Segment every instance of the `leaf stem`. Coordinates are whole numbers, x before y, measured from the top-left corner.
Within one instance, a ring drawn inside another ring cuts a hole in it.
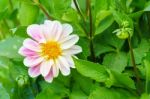
[[[49,20],[53,19],[48,13],[42,4],[38,2],[39,3],[36,2],[34,3],[37,3],[38,6],[47,17]]]
[[[92,61],[94,61],[95,63],[96,59],[94,49],[93,38],[94,34],[93,36],[93,23],[92,16],[91,5],[90,7],[91,1],[89,0],[87,0],[87,5],[89,13],[90,29],[89,35],[90,45],[90,50]]]
[[[86,24],[86,20],[81,11],[76,0],[73,0],[73,2],[80,16],[83,20],[84,26]],[[88,32],[87,32],[85,27],[81,24],[81,25],[83,28],[86,35],[88,36]]]
[[[11,9],[13,9],[13,5],[12,0],[9,0],[9,2]]]
[[[76,0],[73,0],[73,1],[78,12],[81,17],[81,19],[82,17],[85,22],[85,19],[80,9]]]
[[[140,85],[140,78],[138,72],[138,70],[136,66],[134,54],[131,42],[130,35],[128,38],[128,42],[130,50],[130,54],[133,67],[133,68],[136,78],[138,85]],[[139,91],[140,93],[140,90]]]

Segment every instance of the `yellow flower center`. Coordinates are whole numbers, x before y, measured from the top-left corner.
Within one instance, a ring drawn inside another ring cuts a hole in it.
[[[42,51],[42,55],[46,57],[48,59],[55,59],[62,54],[62,51],[59,44],[57,42],[53,41],[50,41],[46,43],[41,45]]]

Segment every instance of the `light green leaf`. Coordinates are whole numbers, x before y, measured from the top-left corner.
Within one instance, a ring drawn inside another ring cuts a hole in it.
[[[147,2],[145,7],[144,10],[145,11],[150,11],[150,1],[148,2]]]
[[[19,11],[19,13],[18,17],[20,22],[22,26],[26,26],[31,24],[37,19],[39,12],[39,11],[38,7],[34,5],[31,3],[23,1],[21,1],[21,5]]]
[[[70,22],[78,23],[79,21],[78,20],[78,16],[77,12],[73,9],[69,9],[63,14],[62,19],[63,21]]]
[[[148,52],[150,48],[150,44],[148,40],[144,39],[142,39],[140,43],[137,47],[138,48],[134,48],[133,50],[136,64],[140,64],[142,61],[143,56],[144,57],[146,52]],[[129,61],[129,65],[131,65],[131,61],[130,52],[128,53]]]
[[[83,75],[83,76],[88,77],[95,80],[99,82],[103,82],[107,79],[108,75],[105,68],[103,68],[105,67],[99,64],[83,60],[79,59],[75,59],[75,65],[77,69],[77,71]]]
[[[47,98],[56,99],[62,99],[63,97],[61,95],[57,94],[53,91],[51,89],[47,89],[43,91],[36,96],[36,99],[49,99]],[[58,90],[59,90],[59,89],[58,88]]]
[[[110,11],[104,10],[100,11],[96,16],[96,20],[95,24],[96,30],[95,34],[100,34],[101,33],[111,25],[114,21],[113,17]]]
[[[112,53],[106,54],[105,58],[104,56],[103,64],[110,69],[114,70],[118,72],[122,72],[125,68],[127,65],[127,54],[123,52],[119,52],[115,53]]]
[[[4,56],[8,58],[11,58],[16,60],[22,58],[18,53],[18,50],[22,44],[23,40],[24,39],[16,36],[12,37],[10,37],[0,42],[0,56]]]
[[[87,99],[88,97],[80,90],[73,90],[71,94],[70,95],[69,99]]]
[[[150,99],[150,94],[143,93],[140,98],[141,99]]]
[[[91,93],[88,99],[137,99],[137,97],[129,92],[125,90],[122,89],[112,88],[99,87]]]
[[[147,94],[150,94],[150,53],[147,53],[147,55],[144,60],[145,69],[146,75],[146,85],[145,86]]]
[[[10,99],[10,97],[6,90],[5,89],[2,85],[1,83],[0,86],[0,98],[3,99]]]
[[[111,87],[113,85],[114,86],[126,88],[130,88],[135,89],[135,85],[133,80],[127,75],[111,70],[108,70],[108,72],[110,76],[110,79],[109,77],[105,83],[107,87]]]
[[[27,36],[28,38],[27,32],[26,34],[27,27],[25,26],[19,26],[19,27],[11,29],[14,35],[26,38]]]

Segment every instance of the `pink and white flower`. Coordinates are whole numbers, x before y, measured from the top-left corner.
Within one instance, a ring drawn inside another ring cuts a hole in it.
[[[65,76],[69,75],[70,73],[70,68],[75,68],[74,62],[72,58],[72,56],[81,52],[82,52],[81,46],[75,45],[79,39],[80,38],[76,35],[75,34],[71,34],[73,31],[73,29],[71,25],[67,24],[62,24],[58,21],[53,21],[47,20],[43,23],[45,24],[37,25],[39,24],[33,24],[27,27],[27,34],[32,38],[28,38],[24,40],[23,45],[19,50],[19,54],[20,54],[25,57],[24,61],[24,65],[28,67],[29,67],[28,72],[31,77],[36,77],[40,75],[42,75],[47,82],[52,82],[53,78],[57,77],[59,73],[59,71]]]

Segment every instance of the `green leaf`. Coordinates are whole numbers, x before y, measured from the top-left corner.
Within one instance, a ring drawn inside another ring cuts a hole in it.
[[[27,36],[28,38],[28,36],[26,32],[27,27],[25,26],[19,26],[19,27],[11,29],[14,35],[26,38]]]
[[[6,0],[0,0],[0,11],[2,11],[7,8],[8,8],[8,1]]]
[[[144,93],[143,93],[140,98],[141,99],[150,99],[150,94]]]
[[[140,64],[142,62],[142,58],[144,58],[146,52],[148,52],[150,48],[150,44],[148,40],[144,39],[142,39],[138,46],[136,47],[138,48],[134,48],[133,51],[135,59],[136,64]],[[129,65],[131,65],[131,61],[130,52],[128,53],[129,61]]]
[[[91,93],[88,99],[137,99],[137,97],[129,92],[125,90],[121,89],[113,88],[108,89],[110,88],[101,87],[99,87]]]
[[[84,93],[84,97],[86,93],[87,94],[88,94],[92,91],[91,90],[93,84],[93,80],[88,78],[88,77],[83,76],[76,71],[72,71],[73,79],[74,83],[72,84],[73,86],[73,90],[78,90],[79,92],[82,88],[82,91],[80,92]],[[86,82],[86,83],[85,84],[85,82]]]
[[[0,20],[4,19],[6,16],[8,9],[4,9],[4,10],[0,12]]]
[[[23,38],[22,38],[15,36],[14,37],[10,37],[0,42],[0,47],[1,45],[0,50],[0,56],[4,56],[8,58],[11,58],[17,60],[23,58],[18,54],[18,50],[22,44]]]
[[[105,67],[99,64],[83,60],[79,59],[75,59],[75,65],[77,69],[77,71],[83,75],[83,76],[88,77],[95,80],[99,82],[103,82],[107,79],[108,75],[106,69],[104,68]]]
[[[95,34],[100,34],[101,33],[111,25],[114,21],[114,19],[110,11],[104,10],[100,11],[96,16],[96,20],[95,24],[96,30]]]
[[[81,52],[79,56],[81,56],[79,57],[86,60],[89,55],[90,55],[89,46],[89,42],[87,38],[84,38],[80,37],[78,44],[79,45],[82,47],[82,54]]]
[[[73,9],[69,9],[63,14],[62,19],[63,21],[70,22],[78,23],[78,16],[77,12]]]
[[[125,13],[113,10],[110,11],[114,14],[113,15],[115,20],[119,25],[120,27],[122,25],[123,21],[127,21],[129,23],[129,27],[133,29],[134,25],[133,27],[133,20]],[[131,36],[132,36],[132,35],[131,34]]]
[[[67,13],[67,11],[71,6],[71,0],[41,0],[41,2],[44,6],[45,4],[45,6],[48,10],[50,15],[56,19],[57,19],[61,20],[64,13]],[[71,18],[72,17],[68,18],[71,19]]]
[[[150,1],[148,2],[147,2],[145,7],[144,10],[145,11],[150,11]]]
[[[111,70],[108,70],[108,72],[110,76],[110,79],[109,77],[105,83],[107,87],[109,87],[113,85],[113,86],[127,88],[135,89],[135,85],[133,80],[127,75]]]
[[[70,95],[69,98],[70,99],[87,99],[88,97],[80,90],[73,90]]]
[[[23,1],[21,1],[21,5],[19,10],[19,14],[18,17],[20,22],[22,26],[26,26],[32,24],[34,21],[35,23],[35,19],[36,20],[39,13],[39,11],[38,7],[34,5],[31,3]]]
[[[36,99],[47,99],[49,97],[53,99],[62,99],[63,97],[61,95],[57,94],[52,90],[51,89],[47,89],[43,91],[36,96]],[[59,89],[58,88],[58,90],[59,90]]]
[[[123,46],[125,41],[120,39],[116,37],[117,36],[112,33],[114,29],[115,28],[111,27],[109,28],[103,33],[99,35],[95,36],[95,38],[94,43],[98,43],[100,46],[101,44],[104,45],[109,46],[113,48],[115,52],[115,50],[120,50]]]
[[[114,70],[118,72],[122,72],[125,68],[127,65],[127,54],[123,52],[119,52],[115,53],[112,53],[106,54],[105,58],[104,56],[103,64],[110,69]]]
[[[6,90],[5,89],[2,85],[1,83],[0,86],[0,98],[3,99],[10,99],[10,97]]]
[[[147,94],[150,94],[150,53],[147,53],[147,55],[144,60],[145,69],[146,75],[146,86],[145,84],[146,88],[145,86]]]
[[[106,44],[102,42],[94,42],[95,44],[94,43],[95,47],[94,45],[95,49],[94,47],[95,53],[95,55],[98,56],[101,54],[109,52],[115,52],[116,51],[113,47]]]
[[[93,4],[95,4],[95,8],[96,12],[98,12],[102,10],[107,10],[109,7],[108,8],[109,4],[108,2],[110,2],[110,0],[91,0],[96,3]]]

